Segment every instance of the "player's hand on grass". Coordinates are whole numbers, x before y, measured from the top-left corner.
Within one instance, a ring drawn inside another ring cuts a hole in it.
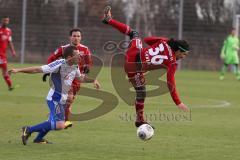
[[[94,80],[93,85],[94,83],[94,88],[99,89],[100,87],[100,83],[96,80]]]
[[[179,109],[183,110],[185,112],[189,112],[189,108],[183,103],[179,103],[181,104],[177,105]]]
[[[18,69],[12,69],[7,72],[11,75],[13,73],[14,74],[18,73]]]

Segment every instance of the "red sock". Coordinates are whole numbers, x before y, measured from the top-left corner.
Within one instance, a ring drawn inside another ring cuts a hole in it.
[[[136,114],[137,118],[136,116],[136,122],[144,122],[144,100],[136,100],[135,103]]]
[[[12,87],[12,83],[9,75],[5,76],[4,75],[4,79],[7,84],[9,88]]]
[[[65,109],[65,121],[69,121],[69,117],[71,112],[71,105],[70,104],[66,104]]]
[[[122,33],[127,35],[131,32],[131,28],[127,25],[113,19],[109,19],[111,20],[107,23],[109,24],[113,27],[120,31]]]

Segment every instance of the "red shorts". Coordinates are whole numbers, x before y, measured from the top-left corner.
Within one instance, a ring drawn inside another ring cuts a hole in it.
[[[1,65],[0,63],[0,68],[4,69],[2,70],[7,70],[7,63],[2,63]]]
[[[142,43],[141,39],[136,38],[138,39],[134,39],[130,42],[130,46],[126,53],[125,62],[124,68],[126,73],[128,77],[130,82],[131,82],[134,87],[138,87],[146,85],[145,84],[145,79],[143,74],[144,72],[142,69],[142,65],[140,56],[142,49]]]

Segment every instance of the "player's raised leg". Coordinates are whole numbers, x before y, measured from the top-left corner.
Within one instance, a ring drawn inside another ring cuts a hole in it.
[[[106,24],[111,25],[111,26],[119,31],[124,34],[130,36],[131,39],[136,37],[133,37],[137,35],[135,33],[134,35],[134,30],[130,28],[131,27],[127,25],[116,20],[112,18],[111,8],[110,6],[106,6],[104,10],[104,16],[102,22]]]
[[[141,70],[141,63],[140,61],[136,61],[139,56],[141,52],[142,46],[141,40],[139,38],[139,33],[130,28],[129,26],[118,21],[112,18],[111,10],[111,6],[106,6],[104,12],[104,16],[103,23],[110,25],[122,33],[129,36],[132,41],[130,46],[126,53],[127,59],[127,60],[124,67],[129,79],[129,80],[132,84],[136,92],[135,106],[136,112],[136,117],[135,126],[138,127],[143,124],[147,123],[144,118],[144,103],[146,95],[145,81],[144,76]]]

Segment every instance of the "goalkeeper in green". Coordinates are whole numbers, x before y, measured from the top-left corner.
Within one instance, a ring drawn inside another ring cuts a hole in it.
[[[240,80],[240,73],[238,72],[239,56],[238,58],[239,44],[239,40],[236,34],[236,29],[234,28],[232,28],[231,32],[227,38],[225,39],[224,44],[221,51],[221,58],[224,62],[224,64],[221,71],[220,80],[222,80],[224,79],[224,75],[228,67],[228,65],[233,65],[234,67],[234,73],[235,73],[238,80]]]

